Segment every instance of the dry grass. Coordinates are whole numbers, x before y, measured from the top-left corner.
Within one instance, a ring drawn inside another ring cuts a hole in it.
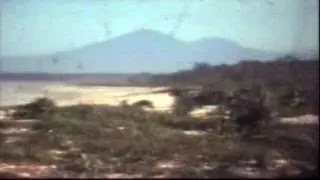
[[[139,174],[143,177],[152,177],[165,174],[170,177],[232,177],[232,173],[227,172],[228,167],[234,166],[242,159],[252,156],[258,157],[263,156],[270,150],[277,151],[288,159],[303,161],[314,163],[314,158],[318,149],[318,130],[313,126],[277,125],[262,132],[262,137],[240,142],[232,132],[232,127],[228,126],[230,131],[225,131],[223,137],[217,129],[217,121],[196,121],[196,119],[152,112],[145,112],[136,108],[124,108],[105,105],[95,106],[79,105],[57,108],[53,113],[41,116],[43,123],[34,128],[40,132],[33,140],[2,146],[0,153],[2,160],[8,162],[24,162],[47,164],[57,164],[59,172],[72,172],[77,176],[84,172],[90,177],[105,173],[114,173]],[[197,130],[205,130],[209,128],[213,130],[202,136],[192,136],[181,133],[182,129]],[[301,133],[308,138],[303,139]]]

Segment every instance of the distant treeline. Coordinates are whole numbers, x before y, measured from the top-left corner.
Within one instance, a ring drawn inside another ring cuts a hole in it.
[[[319,87],[319,60],[301,60],[289,57],[266,62],[256,61],[242,61],[233,65],[212,65],[205,63],[198,63],[194,65],[193,69],[185,70],[170,74],[160,74],[152,76],[151,80],[153,84],[162,85],[209,85],[221,90],[226,89],[244,87],[254,84],[261,84],[268,88],[288,87],[301,89],[313,89]]]

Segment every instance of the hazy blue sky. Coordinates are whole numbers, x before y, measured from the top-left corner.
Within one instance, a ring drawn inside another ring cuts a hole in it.
[[[200,39],[204,37],[218,37],[232,40],[245,46],[264,50],[287,51],[293,51],[299,49],[318,49],[318,38],[319,24],[318,9],[319,5],[318,0],[200,0],[10,0],[1,0],[2,13],[1,34],[2,56],[23,56],[53,53],[58,51],[71,49],[125,34],[143,27],[160,31],[164,33],[170,33],[173,29],[176,38],[185,41],[191,41]]]

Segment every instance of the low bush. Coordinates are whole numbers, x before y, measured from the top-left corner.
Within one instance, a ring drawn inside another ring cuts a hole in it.
[[[53,100],[46,98],[39,98],[25,105],[16,106],[15,111],[12,116],[14,119],[33,118],[39,118],[43,115],[45,114],[52,113],[56,108],[56,106]]]

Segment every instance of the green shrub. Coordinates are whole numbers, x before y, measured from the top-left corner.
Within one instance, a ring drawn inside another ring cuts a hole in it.
[[[154,106],[152,102],[148,100],[140,100],[134,103],[133,104],[132,106],[134,107],[143,108],[145,107],[150,108],[154,108]]]
[[[21,118],[39,118],[44,115],[50,113],[51,113],[55,110],[56,106],[53,100],[46,98],[38,98],[32,102],[24,105],[17,106],[12,116],[16,119]]]

